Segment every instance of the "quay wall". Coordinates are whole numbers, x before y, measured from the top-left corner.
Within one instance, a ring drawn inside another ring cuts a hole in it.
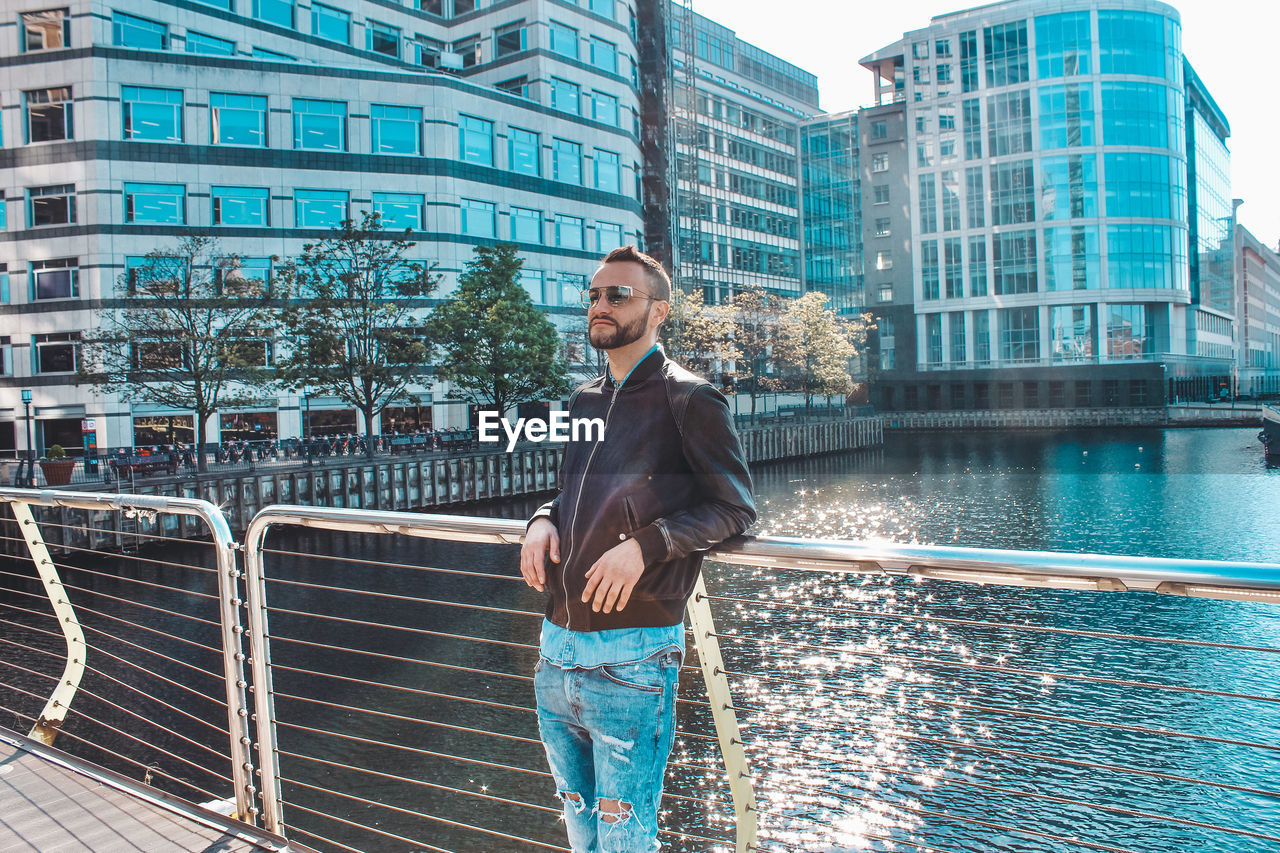
[[[1162,428],[1216,426],[1261,426],[1261,409],[1210,405],[1181,405],[1167,407],[1011,410],[939,412],[895,412],[882,415],[884,430],[981,430],[1094,428],[1099,427],[1147,427]]]
[[[257,511],[270,504],[398,510],[430,510],[471,502],[546,493],[556,488],[563,450],[559,444],[525,445],[509,453],[501,451],[448,456],[350,457],[309,466],[305,464],[264,466],[258,470],[219,474],[216,469],[201,476],[144,478],[128,491],[135,494],[203,499],[223,509],[234,532],[241,534]],[[884,440],[880,417],[741,428],[739,432],[749,464],[876,447]],[[156,522],[125,517],[120,513],[37,508],[47,544],[94,550],[136,546],[139,540],[131,534],[151,533],[178,538],[201,538],[207,532],[198,520],[168,516]],[[27,556],[25,544],[18,539],[0,539],[0,554]],[[69,487],[85,491],[117,491],[120,485],[95,484]]]

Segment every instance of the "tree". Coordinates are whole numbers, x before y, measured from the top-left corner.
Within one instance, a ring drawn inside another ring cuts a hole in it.
[[[220,255],[215,239],[196,235],[182,240],[175,248],[155,250],[146,255],[146,263],[121,277],[122,303],[118,310],[103,312],[99,333],[86,338],[80,381],[131,400],[194,412],[199,471],[208,470],[203,450],[208,419],[221,407],[252,405],[260,399],[261,384],[267,380],[274,312],[270,310],[271,282],[244,275],[238,256]]]
[[[516,255],[516,246],[502,244],[491,247],[478,245],[459,278],[456,292],[437,307],[431,318],[430,331],[440,351],[439,376],[454,383],[457,394],[492,408],[502,414],[520,403],[560,397],[569,390],[568,365],[560,354],[560,337],[551,321],[537,308],[518,278],[524,261]]]
[[[671,309],[660,330],[663,347],[669,357],[702,376],[709,376],[719,364],[723,368],[741,355],[734,341],[735,329],[731,314],[725,306],[705,306],[701,289],[688,292],[675,288],[672,292]]]
[[[429,348],[422,312],[427,305],[425,297],[438,285],[434,267],[405,259],[415,243],[383,231],[377,213],[365,213],[359,225],[350,219],[322,242],[307,245],[285,273],[290,286],[290,304],[283,316],[290,349],[282,364],[282,380],[295,388],[307,385],[334,396],[358,410],[363,416],[366,434],[371,434],[373,419],[391,403],[405,398],[408,387],[427,377]],[[369,456],[375,451],[372,439],[365,450]]]
[[[751,419],[755,421],[757,397],[762,387],[767,389],[773,385],[769,372],[772,348],[778,336],[781,313],[779,298],[758,287],[753,287],[736,292],[730,301],[734,327],[734,343],[739,355],[735,362],[735,380],[739,388],[748,383],[751,397]]]
[[[775,351],[779,364],[793,373],[797,387],[804,391],[806,407],[810,406],[813,395],[849,394],[854,387],[849,371],[849,363],[858,356],[865,344],[868,327],[864,317],[851,320],[839,317],[828,305],[828,297],[819,291],[810,291],[788,305],[779,325],[778,344]]]

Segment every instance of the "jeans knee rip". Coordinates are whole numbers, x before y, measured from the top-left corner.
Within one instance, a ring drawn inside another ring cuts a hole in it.
[[[628,802],[603,798],[598,798],[596,805],[596,811],[602,821],[615,827],[623,825],[633,817],[632,805]]]
[[[557,794],[564,804],[572,806],[575,814],[580,814],[585,810],[586,805],[580,794],[576,793],[559,790]]]

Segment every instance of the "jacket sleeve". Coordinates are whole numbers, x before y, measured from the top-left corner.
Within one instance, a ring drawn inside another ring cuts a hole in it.
[[[707,550],[724,540],[744,532],[756,519],[751,479],[726,399],[710,385],[700,385],[691,394],[680,428],[683,451],[695,479],[699,498],[697,503],[668,515],[637,531],[634,536],[641,549],[645,565],[684,557],[695,551]]]
[[[547,518],[554,524],[558,532],[560,527],[559,518],[559,511],[560,493],[558,493],[554,499],[542,505],[534,512],[526,526],[526,531],[531,524],[539,518]]]

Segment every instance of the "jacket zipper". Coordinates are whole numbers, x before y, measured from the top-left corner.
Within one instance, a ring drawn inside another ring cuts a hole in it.
[[[570,564],[573,548],[576,544],[576,537],[574,537],[574,527],[576,523],[583,489],[580,485],[578,494],[575,499],[573,518],[569,531],[570,537],[570,546],[565,556],[561,571],[562,583],[562,588],[565,597],[567,629],[573,630],[570,601],[567,586],[567,570]],[[616,385],[607,410],[604,425],[604,433],[606,436],[610,416],[622,385]],[[589,455],[582,474],[582,483],[584,484],[596,451],[605,438],[602,437],[601,441],[596,443]]]

